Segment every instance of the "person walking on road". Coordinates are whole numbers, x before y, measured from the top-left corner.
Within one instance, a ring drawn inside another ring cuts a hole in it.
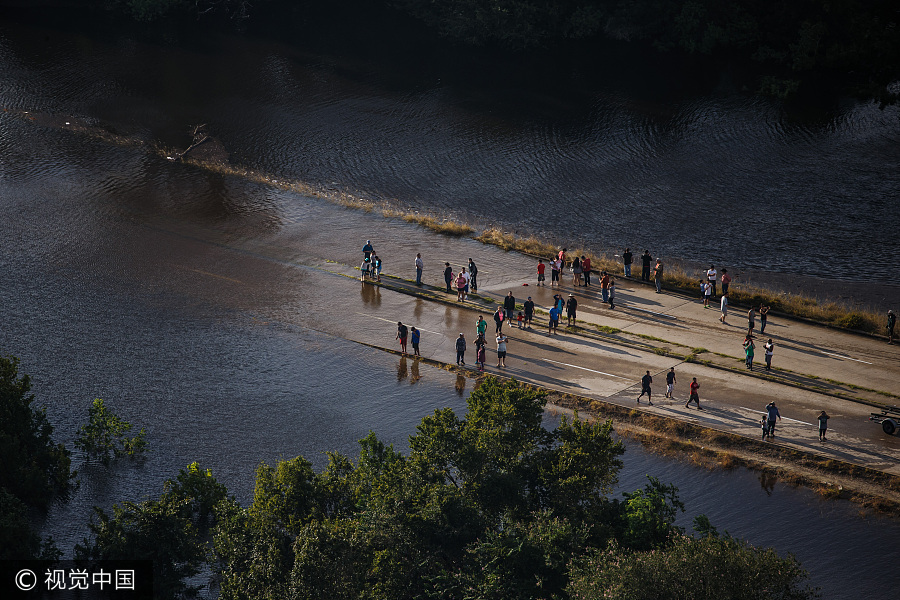
[[[611,279],[608,287],[609,299],[609,308],[614,310],[615,306],[614,304],[615,300],[615,280]]]
[[[396,337],[400,342],[402,354],[407,355],[407,347],[408,327],[401,322],[398,322],[398,328]]]
[[[652,382],[652,377],[649,370],[645,374],[641,379],[642,390],[640,395],[638,396],[637,401],[639,404],[642,396],[646,393],[648,397],[648,404],[653,407],[652,398],[651,386]]]
[[[724,290],[720,300],[721,310],[721,315],[719,319],[722,323],[726,323],[726,319],[728,310],[728,300],[727,295]]]
[[[666,375],[666,381],[667,387],[666,392],[664,397],[669,399],[673,398],[674,386],[676,382],[676,376],[675,372],[674,367],[671,367],[669,372]]]
[[[524,312],[524,318],[525,324],[528,329],[531,329],[531,325],[533,320],[535,305],[530,295],[523,306]]]
[[[420,355],[419,347],[420,339],[420,331],[415,327],[411,327],[411,342],[413,350],[415,356],[419,357]]]
[[[456,341],[456,361],[457,365],[465,366],[464,356],[466,349],[466,340],[464,336],[464,333],[460,333]]]
[[[471,289],[473,292],[477,291],[477,277],[478,269],[474,262],[472,258],[469,258],[468,268],[469,268],[470,283]]]
[[[654,270],[654,280],[656,289],[656,293],[661,293],[662,291],[663,273],[664,269],[662,260],[657,260]]]
[[[781,421],[781,415],[774,401],[772,401],[765,407],[767,414],[768,435],[773,438],[775,437],[775,431],[776,419]]]
[[[609,300],[609,286],[612,279],[609,274],[605,271],[601,271],[600,285],[601,291],[602,301],[607,304]]]
[[[496,326],[496,333],[499,334],[502,332],[502,327],[506,316],[504,313],[503,307],[499,306],[494,313],[493,316]]]
[[[416,285],[421,287],[422,283],[422,277],[424,265],[423,261],[421,257],[421,253],[417,253],[415,261],[416,281]]]
[[[381,281],[382,265],[382,260],[376,255],[378,254],[373,254],[372,259],[375,271],[374,272],[376,276],[376,280],[379,282]]]
[[[771,368],[771,362],[774,351],[774,344],[772,339],[770,338],[764,346],[764,357],[766,365],[766,369],[768,372]]]
[[[651,264],[653,259],[648,250],[644,250],[646,251],[641,255],[642,267],[642,273],[641,277],[643,281],[650,281],[650,270]]]
[[[711,286],[711,291],[713,298],[717,293],[716,289],[718,273],[712,263],[707,271],[707,277],[708,281]]]
[[[577,300],[572,293],[570,294],[566,303],[566,312],[568,320],[568,326],[573,326],[575,323],[577,315]]]
[[[753,371],[753,362],[755,350],[755,345],[752,334],[748,334],[743,343],[743,347],[746,355],[746,365],[749,370]]]
[[[624,276],[630,278],[631,276],[631,269],[633,261],[633,255],[629,248],[626,248],[622,256],[624,268]]]
[[[824,410],[820,412],[817,418],[818,422],[819,436],[819,441],[827,441],[826,436],[828,419],[830,418],[828,414]]]
[[[888,338],[889,336],[888,344],[893,344],[895,323],[896,323],[896,317],[893,310],[888,310],[887,320]]]
[[[507,346],[508,338],[500,333],[496,339],[497,343],[498,367],[506,367],[505,362],[507,351]]]
[[[504,300],[504,307],[507,318],[511,318],[515,314],[516,308],[516,301],[513,295],[512,291],[509,291],[507,296]]]
[[[759,311],[760,323],[761,327],[760,328],[760,334],[764,334],[767,323],[767,316],[770,309],[770,306],[761,305]]]
[[[762,432],[762,439],[766,439],[768,437],[769,433],[768,417],[768,413],[763,413],[761,417],[760,424]]]
[[[446,285],[446,293],[452,293],[451,287],[454,277],[452,269],[449,262],[445,262],[444,277]]]
[[[699,390],[699,384],[697,381],[696,377],[694,377],[690,386],[690,394],[688,402],[684,405],[687,409],[691,402],[695,402],[699,411],[704,409],[700,406],[698,390]]]
[[[546,266],[543,261],[543,259],[539,259],[539,262],[537,266],[537,285],[540,286],[542,285],[545,286],[545,274]]]

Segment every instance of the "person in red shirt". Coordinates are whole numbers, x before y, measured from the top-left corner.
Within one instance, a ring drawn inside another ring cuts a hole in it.
[[[732,280],[731,276],[728,274],[727,269],[722,269],[722,275],[721,279],[722,287],[722,295],[727,294],[729,285]]]
[[[700,405],[698,391],[699,385],[695,376],[690,385],[690,394],[688,402],[684,405],[688,408],[691,402],[696,402],[698,410],[703,410]]]
[[[584,284],[587,288],[590,286],[591,264],[590,258],[583,255],[581,260],[584,279]]]
[[[538,280],[537,285],[545,285],[545,272],[546,266],[541,258],[537,266]]]

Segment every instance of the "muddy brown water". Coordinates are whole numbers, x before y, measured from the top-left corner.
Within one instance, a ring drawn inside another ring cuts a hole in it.
[[[539,96],[532,87],[499,96],[407,68],[395,74],[361,56],[331,55],[258,39],[222,35],[193,48],[137,41],[127,35],[91,37],[0,20],[0,105],[19,113],[0,113],[0,312],[0,352],[18,355],[62,442],[70,445],[93,397],[102,397],[126,419],[146,428],[152,450],[144,465],[81,469],[82,487],[69,504],[53,508],[43,527],[67,552],[84,534],[91,507],[158,495],[162,482],[194,459],[212,470],[243,503],[251,499],[255,466],[302,453],[321,469],[328,449],[355,455],[356,440],[371,431],[402,448],[421,417],[444,405],[462,411],[470,382],[342,339],[342,300],[329,290],[324,260],[353,264],[366,237],[376,239],[393,269],[419,247],[414,225],[377,229],[380,219],[249,181],[172,163],[146,149],[155,142],[185,147],[188,126],[208,122],[235,162],[266,173],[391,199],[412,208],[569,239],[574,235],[608,244],[657,247],[682,258],[852,280],[850,287],[881,286],[892,278],[870,262],[900,254],[897,236],[881,236],[874,252],[871,234],[897,206],[898,110],[850,103],[826,117],[801,119],[773,104],[720,89],[666,99],[623,81],[599,91],[576,77],[577,95]],[[858,508],[768,481],[746,471],[712,472],[653,456],[630,444],[620,490],[641,488],[646,472],[678,485],[691,517],[705,512],[717,526],[754,543],[796,553],[829,598],[895,596],[900,526],[894,519],[858,516]],[[464,259],[469,241],[440,240],[427,249],[431,256]],[[497,251],[484,276],[504,282],[503,252]],[[36,123],[20,117],[22,110],[57,116],[52,122]],[[86,132],[66,131],[58,115],[72,115]],[[94,125],[137,144],[88,135]],[[374,293],[361,299],[373,307],[380,301]]]

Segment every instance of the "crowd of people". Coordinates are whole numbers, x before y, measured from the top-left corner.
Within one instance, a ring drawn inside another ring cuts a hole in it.
[[[535,314],[535,303],[530,295],[520,309],[511,290],[493,313],[498,368],[505,368],[509,339],[503,332],[504,325],[515,320],[519,329],[531,329]],[[593,270],[590,257],[577,255],[570,260],[565,247],[547,263],[538,258],[537,271],[537,286],[546,286],[546,266],[551,265],[551,287],[563,287],[562,278],[568,264],[571,268],[573,287],[591,287]],[[712,263],[700,283],[700,302],[708,309],[721,288],[719,320],[724,324],[728,315],[728,293],[732,278],[724,268],[719,272]],[[447,293],[457,292],[457,301],[465,301],[470,293],[477,291],[477,264],[469,257],[468,265],[455,272],[449,262],[445,262],[444,277]],[[743,343],[747,369],[752,371],[756,346],[756,320],[759,316],[759,335],[765,334],[770,307],[762,304],[758,308],[751,306],[747,313],[747,331]],[[549,310],[548,335],[558,335],[559,323],[565,313],[569,327],[577,322],[578,300],[571,292],[566,299],[558,292]],[[664,267],[662,259],[655,260],[646,249],[641,256],[641,280],[654,283],[657,293],[662,293]],[[363,248],[362,279],[381,280],[382,262],[368,240]],[[480,314],[475,325],[475,361],[480,372],[486,368],[487,322]],[[397,337],[403,354],[407,354],[407,341],[410,337],[414,356],[419,356],[420,330],[398,322]],[[774,401],[768,404],[761,420],[762,439],[775,438],[775,423],[782,418]],[[603,269],[598,276],[601,298],[611,309],[615,308],[615,278]],[[637,399],[638,404],[646,394],[648,404],[652,406],[652,376],[649,369],[640,380],[641,392]],[[465,333],[460,332],[456,342],[456,364],[464,367],[467,344]],[[690,392],[685,407],[689,408],[693,402],[700,411],[699,384],[694,376],[690,385]],[[666,372],[666,399],[673,399],[676,381],[675,367]],[[770,370],[775,346],[773,339],[769,337],[763,346],[766,371]],[[622,256],[625,277],[632,277],[633,254],[627,247]],[[825,441],[829,416],[823,410],[818,417],[820,441]],[[421,254],[417,252],[415,260],[416,285],[421,287],[424,265]],[[888,313],[888,343],[893,344],[895,316],[891,309]]]

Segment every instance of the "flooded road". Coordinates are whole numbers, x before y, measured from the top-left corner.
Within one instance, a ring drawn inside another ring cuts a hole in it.
[[[723,91],[667,98],[618,80],[602,91],[571,74],[569,94],[548,95],[517,76],[486,90],[463,83],[458,74],[404,66],[395,73],[365,59],[236,36],[215,37],[193,45],[151,43],[120,35],[88,36],[0,21],[0,106],[16,110],[76,116],[138,143],[119,145],[0,112],[0,312],[0,352],[17,355],[62,442],[69,447],[95,396],[147,432],[151,451],[144,465],[82,470],[82,487],[70,504],[53,509],[44,526],[66,552],[84,535],[91,507],[157,495],[163,481],[194,460],[211,470],[243,502],[250,501],[256,465],[302,454],[321,469],[325,450],[356,454],[356,441],[371,431],[402,448],[422,417],[445,405],[461,411],[472,382],[343,340],[342,302],[328,287],[322,259],[354,264],[366,236],[380,241],[390,270],[408,260],[418,246],[416,226],[396,223],[379,231],[380,216],[361,214],[253,181],[175,164],[147,150],[152,143],[184,146],[186,127],[205,121],[223,141],[233,162],[267,173],[395,201],[400,205],[567,239],[581,236],[602,246],[646,245],[683,258],[873,282],[891,278],[885,268],[858,269],[898,190],[898,111],[854,104],[818,119],[799,119],[773,104]],[[621,490],[642,487],[645,472],[679,485],[690,517],[706,512],[719,529],[799,556],[828,597],[889,598],[883,574],[896,572],[900,526],[895,520],[858,517],[856,509],[741,472],[709,472],[649,455],[630,445]],[[444,258],[463,261],[470,241],[441,240],[429,247],[431,278]],[[878,239],[878,257],[900,255],[897,235]],[[503,253],[496,249],[496,270],[485,275],[504,282]],[[715,235],[697,236],[698,224],[708,224]],[[254,249],[265,247],[268,259],[259,261]]]

